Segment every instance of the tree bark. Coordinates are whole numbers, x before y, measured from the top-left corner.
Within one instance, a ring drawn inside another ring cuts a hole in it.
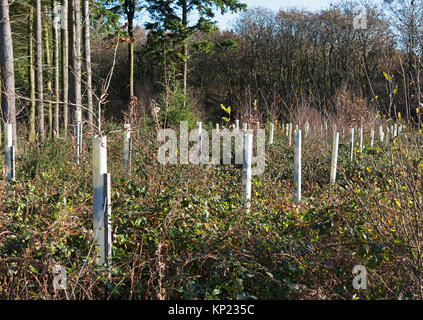
[[[75,73],[74,68],[74,46],[75,48],[74,37],[75,30],[74,21],[75,21],[74,16],[74,0],[68,0],[68,35],[69,39],[68,58],[68,67],[69,71],[68,75],[69,95],[69,101],[70,105],[69,112],[69,123],[73,123],[74,116],[75,110],[75,82],[74,78]]]
[[[30,96],[31,102],[29,118],[29,141],[31,142],[35,141],[36,132],[35,131],[36,106],[35,85],[35,80],[34,57],[34,48],[33,44],[34,26],[34,9],[32,6],[30,9],[28,34],[29,32],[28,55],[28,61],[30,89]]]
[[[187,39],[184,39],[183,48],[183,56],[184,60],[183,71],[183,85],[184,101],[183,105],[184,109],[186,107],[187,91],[187,83],[188,61],[188,43]],[[188,5],[186,0],[184,0],[182,6],[182,18],[183,32],[186,32],[187,24],[188,26]]]
[[[84,0],[84,24],[85,28],[84,32],[85,48],[85,59],[87,78],[87,89],[88,119],[89,125],[92,131],[93,127],[93,106],[92,83],[92,79],[91,56],[90,32],[90,19],[89,4],[89,0]]]
[[[68,19],[68,0],[61,0],[62,7],[61,24],[61,31],[62,65],[62,76],[63,98],[63,113],[64,131],[64,135],[67,136],[68,116],[68,112],[69,90],[69,50]]]
[[[51,77],[52,79],[51,64],[50,46],[49,39],[48,16],[48,9],[47,5],[43,5],[43,13],[44,17],[43,26],[44,39],[45,55],[44,54],[45,60],[47,80],[47,96],[51,102],[52,99],[52,84]],[[48,101],[48,137],[51,139],[53,136],[53,116],[52,103]]]
[[[1,94],[2,102],[1,104],[4,123],[12,124],[13,131],[12,144],[17,148],[16,129],[16,118],[15,95],[15,87],[13,47],[12,37],[9,14],[9,5],[7,0],[1,0],[0,7],[0,59],[1,79]]]
[[[52,0],[53,20],[52,19],[53,27],[53,31],[54,61],[54,93],[56,101],[54,109],[54,137],[59,137],[59,117],[60,111],[59,113],[60,89],[59,64],[59,27],[57,24],[57,4],[56,0]]]
[[[73,0],[74,2],[74,48],[73,58],[74,58],[73,64],[74,74],[75,100],[76,108],[75,121],[82,122],[82,114],[81,110],[82,100],[81,87],[82,75],[81,64],[82,66],[81,45],[81,7],[80,0]]]
[[[135,0],[126,0],[124,4],[124,11],[127,17],[128,23],[128,33],[130,40],[128,46],[129,69],[129,100],[132,101],[132,97],[134,94],[134,40],[133,42],[134,37],[133,32],[133,23],[135,12]]]
[[[38,133],[40,141],[44,141],[45,137],[44,118],[44,107],[43,82],[42,56],[42,32],[41,9],[41,0],[36,0],[36,7],[35,11],[36,15],[36,73],[36,89],[37,99],[36,103],[38,110]]]

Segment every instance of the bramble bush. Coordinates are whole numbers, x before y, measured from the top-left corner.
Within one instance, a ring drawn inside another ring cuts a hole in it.
[[[419,139],[409,128],[391,144],[376,142],[373,148],[366,147],[361,154],[356,150],[354,161],[350,164],[348,141],[341,141],[339,148],[337,183],[329,185],[331,137],[326,140],[309,138],[303,141],[303,198],[301,204],[293,204],[293,148],[287,146],[287,137],[276,129],[274,145],[266,147],[266,171],[253,179],[251,209],[245,211],[241,191],[241,167],[237,165],[160,165],[157,160],[156,132],[147,126],[133,132],[132,172],[129,180],[123,180],[122,132],[111,132],[108,137],[108,167],[112,181],[113,264],[110,269],[98,268],[94,262],[95,250],[92,244],[92,178],[90,137],[84,140],[84,153],[79,167],[75,164],[72,142],[68,140],[47,141],[43,147],[23,142],[17,158],[17,178],[7,192],[2,182],[0,217],[0,298],[6,299],[332,299],[423,299],[422,284],[422,163]],[[366,265],[369,282],[366,290],[355,290],[352,285],[354,265]],[[56,263],[66,266],[68,290],[53,290],[53,267]]]

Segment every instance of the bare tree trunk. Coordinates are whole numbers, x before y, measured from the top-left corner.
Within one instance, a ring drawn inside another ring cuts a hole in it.
[[[56,18],[57,12],[57,4],[56,0],[52,0],[53,16],[53,35],[54,57],[54,87],[55,85],[54,93],[56,100],[54,111],[54,136],[59,138],[59,110],[60,92],[59,65],[59,28],[57,24]]]
[[[50,51],[48,23],[48,6],[43,4],[43,13],[44,17],[43,26],[44,40],[45,52],[45,56],[44,54],[45,59],[47,79],[47,96],[51,102],[52,94],[52,84],[51,77],[52,79],[51,64],[51,58]],[[53,116],[52,103],[50,102],[48,104],[48,137],[51,139],[53,136]]]
[[[68,0],[68,32],[69,46],[68,55],[69,71],[68,75],[69,95],[69,103],[72,105],[69,109],[69,115],[70,123],[73,123],[75,111],[75,77],[74,62],[75,40],[74,35],[75,31],[75,27],[74,20],[75,22],[74,13],[75,15],[74,8],[74,0]]]
[[[73,65],[74,73],[75,100],[76,108],[75,121],[81,122],[82,120],[81,106],[82,104],[81,83],[82,77],[81,67],[82,63],[81,48],[81,7],[80,0],[73,0],[74,4],[74,39],[74,48],[73,59],[74,57]]]
[[[129,77],[130,75],[129,83],[129,87],[130,101],[134,93],[134,42],[132,41],[133,37],[133,18],[131,18],[128,24],[128,33],[130,38],[129,47],[129,73],[130,71]]]
[[[33,37],[34,31],[33,33],[34,23],[34,9],[31,5],[29,19],[29,28],[28,32],[29,34],[28,57],[29,61],[28,62],[29,73],[30,91],[30,96],[31,102],[29,118],[29,141],[31,142],[35,141],[36,132],[35,131],[35,122],[36,108],[35,85],[35,79],[34,58]]]
[[[15,96],[15,88],[13,47],[12,37],[9,14],[9,5],[7,0],[1,0],[0,7],[0,69],[2,70],[1,75],[1,82],[2,114],[4,122],[12,124],[13,130],[12,144],[16,147],[17,146],[16,131],[16,119]]]
[[[36,15],[36,89],[37,97],[38,119],[38,135],[42,142],[45,138],[44,117],[43,87],[42,58],[42,33],[41,10],[41,0],[36,0],[36,7],[35,11]]]
[[[92,83],[92,78],[91,59],[91,55],[90,32],[90,21],[89,4],[89,0],[84,0],[84,24],[85,28],[84,32],[85,42],[85,59],[87,78],[87,84],[88,88],[87,89],[88,119],[89,125],[92,130],[93,128],[93,106]]]
[[[134,42],[133,27],[133,23],[135,12],[135,0],[129,0],[124,2],[124,12],[126,15],[128,23],[128,33],[130,40],[128,47],[129,69],[129,99],[130,103],[133,101],[132,98],[134,94]]]
[[[183,105],[184,109],[186,107],[187,91],[187,82],[188,62],[188,44],[187,39],[184,40],[183,49],[183,56],[184,60],[183,73],[183,85],[184,101]],[[185,32],[188,25],[188,5],[186,0],[184,0],[182,6],[182,23],[184,31]]]
[[[61,28],[62,29],[61,36],[62,46],[61,44],[62,50],[62,75],[63,97],[63,112],[64,132],[65,137],[67,133],[68,119],[68,111],[69,89],[69,47],[68,24],[68,0],[61,0],[62,7]]]

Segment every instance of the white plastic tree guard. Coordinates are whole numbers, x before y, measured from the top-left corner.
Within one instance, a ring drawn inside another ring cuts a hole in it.
[[[111,239],[110,210],[110,202],[107,198],[108,194],[108,188],[110,188],[110,177],[106,178],[107,172],[107,136],[94,136],[93,139],[93,228],[95,245],[98,249],[97,258],[97,265],[101,266],[107,263],[111,256]]]
[[[198,134],[197,138],[196,153],[199,157],[202,152],[202,122],[197,122],[197,126]]]
[[[373,129],[371,129],[370,134],[370,147],[372,148],[374,144],[374,140],[375,132]]]
[[[350,128],[350,159],[351,163],[353,161],[354,151],[354,128]]]
[[[289,123],[288,134],[288,143],[290,147],[292,143],[292,123]]]
[[[82,151],[83,132],[82,127],[83,129],[83,125],[81,121],[76,121],[75,124],[75,154],[76,162],[79,166],[80,162],[80,158]]]
[[[123,156],[124,168],[124,175],[125,179],[128,179],[130,173],[131,157],[131,126],[129,123],[125,123],[124,126],[125,133],[124,140],[124,152]]]
[[[273,144],[274,132],[274,125],[272,122],[270,125],[269,141],[269,145],[272,145]]]
[[[252,169],[251,167],[252,163],[252,157],[253,147],[252,149],[253,141],[253,134],[244,134],[244,138],[243,161],[243,173],[242,186],[243,194],[246,204],[247,209],[249,209],[251,196],[251,189]]]
[[[339,134],[338,132],[334,132],[333,138],[332,155],[331,164],[330,179],[330,183],[335,183],[336,179],[337,161],[338,154]]]
[[[15,151],[12,138],[13,136],[12,124],[5,124],[4,132],[5,134],[5,169],[6,181],[8,182],[15,179]]]
[[[240,126],[239,125],[239,120],[235,120],[235,127],[236,133],[239,133]]]
[[[294,202],[296,203],[300,203],[301,199],[301,130],[297,130],[295,131],[294,154]]]
[[[359,152],[362,153],[363,149],[363,130],[361,126],[359,129]]]
[[[382,143],[384,139],[384,136],[383,127],[381,124],[379,127],[379,141]]]

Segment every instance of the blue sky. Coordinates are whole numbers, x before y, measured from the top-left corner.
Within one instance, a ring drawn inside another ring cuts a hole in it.
[[[249,8],[258,7],[258,6],[267,8],[271,9],[275,11],[281,8],[300,8],[312,10],[316,10],[328,8],[330,4],[336,2],[333,0],[241,0],[241,2],[246,3]],[[218,22],[218,26],[222,29],[230,29],[232,22],[237,18],[239,14],[230,14],[228,13],[223,16],[219,14],[216,14],[216,21]]]
[[[275,11],[279,10],[281,8],[300,8],[312,10],[317,10],[321,9],[328,8],[330,4],[336,2],[336,0],[240,0],[240,2],[247,4],[248,8],[263,7],[271,9]],[[219,14],[221,13],[216,13],[215,19],[219,28],[222,29],[230,29],[232,24],[236,19],[240,14],[233,14],[227,13],[224,15]],[[148,18],[148,15],[144,12],[141,16],[137,17],[136,22],[138,25],[142,25]]]
[[[250,9],[256,7],[262,7],[270,9],[274,11],[281,9],[295,8],[308,10],[315,11],[323,9],[328,9],[331,4],[336,4],[339,0],[238,0],[241,2],[247,4],[249,10]],[[241,13],[234,14],[228,13],[221,15],[220,13],[216,13],[215,19],[219,28],[225,30],[230,30],[233,24],[240,15]],[[135,23],[140,26],[143,26],[146,21],[148,21],[148,15],[145,10],[141,15],[136,18]],[[194,22],[198,17],[194,12],[191,17]],[[380,4],[382,0],[373,0],[373,2]],[[364,2],[367,0],[357,0],[358,2],[362,1]]]

